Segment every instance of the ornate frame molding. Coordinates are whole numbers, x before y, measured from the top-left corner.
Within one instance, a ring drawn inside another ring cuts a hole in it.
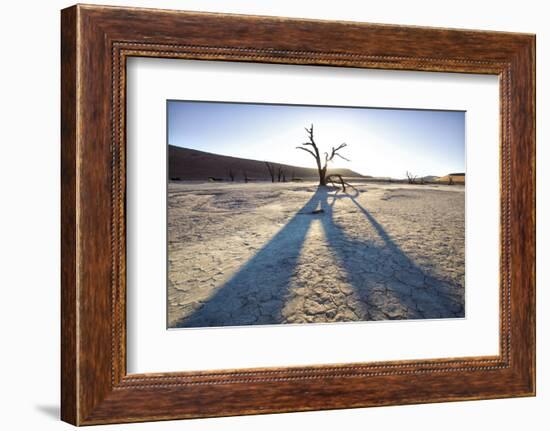
[[[534,395],[534,269],[534,190],[534,36],[528,35],[240,16],[78,5],[62,11],[62,214],[62,367],[62,419],[74,424],[88,424],[304,410]],[[500,76],[501,132],[501,259],[500,355],[493,357],[476,357],[322,366],[126,375],[125,198],[126,59],[131,56],[337,66],[369,68],[493,74]],[[317,34],[340,34],[334,42],[322,36],[320,42],[301,43],[313,30]],[[217,34],[206,34],[196,27],[207,23],[221,29]],[[253,30],[261,25],[271,30],[257,37]],[[264,398],[263,402],[246,396],[253,391]],[[284,28],[286,37],[276,36]],[[307,400],[299,395],[308,390]]]

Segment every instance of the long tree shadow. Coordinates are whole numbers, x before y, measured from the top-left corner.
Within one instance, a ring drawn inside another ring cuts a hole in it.
[[[358,193],[356,189],[354,193],[327,193],[326,199],[321,200],[321,205],[327,217],[321,219],[324,230],[329,246],[337,256],[340,268],[345,272],[346,281],[352,285],[362,302],[366,304],[363,320],[412,319],[464,317],[464,304],[463,287],[435,276],[415,263],[395,242],[373,215],[357,201]],[[352,237],[335,219],[333,209],[336,202],[342,199],[349,199],[374,229],[381,243],[373,239]]]
[[[175,327],[202,327],[265,324],[278,324],[284,321],[282,313],[288,293],[308,231],[315,220],[320,220],[329,248],[342,272],[342,277],[354,290],[361,303],[353,311],[355,317],[347,320],[373,320],[464,317],[463,288],[455,286],[428,273],[413,262],[400,248],[372,214],[357,201],[357,194],[341,193],[327,187],[319,187],[310,199],[272,239],[229,280],[196,310],[176,323]],[[352,237],[334,217],[334,204],[341,199],[349,199],[372,226],[380,240]],[[314,321],[319,322],[331,321],[324,315],[318,315]]]
[[[300,254],[307,233],[313,220],[321,215],[304,215],[315,211],[324,195],[323,189],[319,188],[307,202],[275,236],[263,247],[229,280],[217,290],[215,294],[190,315],[182,318],[176,323],[176,327],[192,327],[233,326],[257,324],[275,324],[281,322],[281,311],[284,305],[284,299]]]

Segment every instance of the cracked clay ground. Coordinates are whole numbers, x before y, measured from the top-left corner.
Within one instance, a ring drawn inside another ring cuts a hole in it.
[[[347,193],[331,188],[319,188],[312,183],[170,183],[168,205],[168,327],[197,327],[292,323],[318,323],[369,320],[441,318],[464,317],[464,186],[419,186],[399,184],[362,184]]]

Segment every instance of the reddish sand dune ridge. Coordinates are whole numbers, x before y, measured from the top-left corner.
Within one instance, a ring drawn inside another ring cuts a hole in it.
[[[173,146],[169,146],[169,179],[174,180],[206,180],[210,177],[226,180],[230,179],[230,171],[234,174],[235,180],[242,181],[245,173],[251,180],[267,180],[271,177],[264,161],[255,160],[226,156],[195,150]],[[312,179],[318,176],[317,170],[313,168],[306,168],[287,165],[283,164],[273,163],[276,175],[280,166],[288,182],[293,178]],[[339,174],[345,177],[363,177],[359,174],[349,169],[329,169],[329,173]]]

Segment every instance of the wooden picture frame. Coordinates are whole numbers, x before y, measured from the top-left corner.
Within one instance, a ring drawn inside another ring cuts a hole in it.
[[[360,407],[526,396],[535,395],[535,36],[527,34],[414,27],[158,10],[78,5],[62,10],[61,44],[62,196],[62,236],[61,417],[66,422],[81,425]],[[129,56],[311,65],[323,65],[381,69],[491,74],[500,76],[501,184],[500,355],[492,357],[469,357],[320,366],[128,375],[126,371],[125,198],[125,64]]]

